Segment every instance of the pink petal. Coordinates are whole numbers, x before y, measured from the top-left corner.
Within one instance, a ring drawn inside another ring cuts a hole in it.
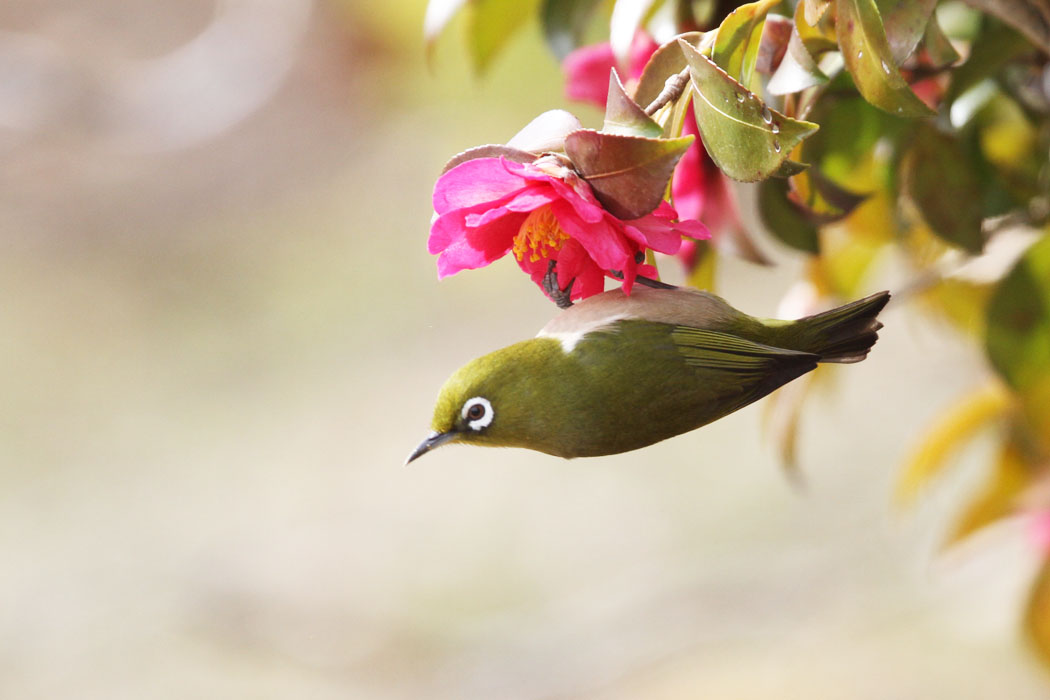
[[[676,233],[693,239],[702,240],[711,238],[711,233],[707,226],[700,221],[690,220],[685,220],[673,223],[673,227]]]
[[[563,246],[558,255],[556,268],[558,285],[563,289],[574,279],[579,276],[586,262],[594,263],[578,241],[570,238]]]
[[[437,263],[439,280],[465,269],[475,269],[486,266],[494,260],[483,251],[471,247],[465,238],[454,242],[444,250],[438,259]]]
[[[649,216],[623,224],[624,234],[644,247],[652,249],[665,254],[673,254],[679,250],[681,243],[681,235],[675,231],[672,224]]]
[[[495,207],[481,214],[471,214],[466,217],[466,225],[472,227],[482,226],[509,213],[516,212],[530,212],[558,198],[551,188],[534,186],[530,186],[516,194],[504,205]]]
[[[571,205],[581,219],[588,223],[596,223],[602,220],[607,213],[594,197],[590,190],[590,186],[582,180],[577,183],[582,191],[573,188],[563,181],[550,176],[549,180],[551,185],[560,197]]]
[[[584,263],[573,286],[571,299],[581,299],[598,294],[604,291],[605,283],[605,276],[601,270],[592,261]]]
[[[646,64],[659,46],[646,32],[638,31],[635,36],[630,50],[629,63],[629,77],[632,79],[637,79],[641,76]]]
[[[622,235],[604,220],[596,223],[585,223],[580,220],[571,206],[562,199],[551,203],[553,212],[563,230],[579,242],[599,267],[607,269],[620,269],[625,258],[630,256],[630,251]]]
[[[569,99],[591,103],[603,109],[607,101],[610,70],[615,66],[615,60],[610,43],[602,43],[576,49],[567,56],[562,63],[562,69],[566,77],[565,94]]]
[[[521,177],[507,170],[502,164],[500,158],[478,158],[461,163],[439,177],[435,185],[433,196],[433,208],[439,214],[443,214],[451,210],[473,206],[486,202],[495,201],[524,188],[526,184]]]

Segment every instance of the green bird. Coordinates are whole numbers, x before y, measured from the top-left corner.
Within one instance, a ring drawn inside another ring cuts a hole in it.
[[[758,319],[735,309],[719,297],[702,291],[681,288],[659,289],[636,287],[629,297],[617,289],[590,297],[560,313],[533,338],[477,358],[456,371],[441,389],[433,415],[432,432],[410,455],[405,464],[442,445],[453,443],[526,448],[565,458],[607,455],[634,450],[695,429],[746,406],[824,362],[853,363],[864,359],[877,339],[878,315],[891,297],[883,291],[829,311],[793,321]]]

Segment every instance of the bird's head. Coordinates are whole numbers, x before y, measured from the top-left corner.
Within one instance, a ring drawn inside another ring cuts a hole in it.
[[[473,360],[456,371],[446,382],[440,391],[431,422],[432,433],[408,456],[407,463],[438,447],[452,442],[492,446],[510,446],[531,447],[531,436],[545,424],[544,406],[535,404],[543,399],[549,367],[547,355],[557,343],[550,340],[533,339],[516,344]]]

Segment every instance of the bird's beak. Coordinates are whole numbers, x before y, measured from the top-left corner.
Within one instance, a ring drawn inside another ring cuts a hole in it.
[[[442,433],[436,432],[432,432],[408,457],[405,462],[406,465],[428,452],[452,440],[458,436],[458,431],[452,430]]]

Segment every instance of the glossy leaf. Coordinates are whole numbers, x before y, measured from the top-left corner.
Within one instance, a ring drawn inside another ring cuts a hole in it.
[[[679,40],[686,41],[695,47],[699,46],[703,35],[699,32],[690,32],[679,36],[672,40],[658,47],[646,64],[640,77],[635,91],[634,98],[638,104],[644,107],[648,105],[660,95],[668,78],[675,75],[686,68],[686,61],[681,49],[678,44]]]
[[[430,0],[426,8],[423,23],[423,31],[428,53],[432,50],[433,44],[456,14],[467,4],[468,0]]]
[[[956,139],[931,127],[924,127],[917,131],[907,152],[901,162],[901,187],[933,232],[944,241],[973,253],[979,253],[983,247],[981,186],[971,162]]]
[[[1041,48],[1044,53],[1050,52],[1050,5],[1044,0],[968,0],[968,4],[974,7],[997,17],[1007,24],[1023,33],[1032,43]]]
[[[618,62],[622,65],[626,65],[629,57],[631,47],[636,33],[641,26],[646,16],[653,8],[656,0],[616,0],[610,21],[610,43]]]
[[[795,10],[793,27],[783,59],[767,85],[767,90],[773,95],[783,95],[798,92],[814,86],[826,83],[829,79],[818,66],[817,60],[823,52],[838,48],[833,26],[830,22],[818,20],[817,27],[807,23],[804,11],[807,5],[800,1]]]
[[[1035,580],[1028,598],[1024,615],[1024,626],[1027,634],[1044,664],[1050,664],[1050,558],[1043,563]]]
[[[941,68],[952,64],[959,60],[960,56],[949,40],[944,34],[935,13],[929,19],[923,39],[923,44],[934,68]]]
[[[832,0],[802,0],[797,4],[802,6],[806,23],[814,27],[821,20],[827,16],[827,12],[832,3]]]
[[[474,69],[479,73],[484,73],[497,53],[505,46],[507,42],[534,14],[539,0],[471,0],[469,5],[468,48]]]
[[[581,44],[588,23],[600,0],[543,0],[540,12],[540,18],[545,39],[552,52],[560,61]]]
[[[1020,259],[995,290],[987,308],[986,352],[992,365],[1010,386],[1019,393],[1033,434],[1042,443],[1044,449],[1050,449],[1050,404],[1050,234],[1044,234]]]
[[[911,503],[926,485],[942,472],[949,459],[973,439],[993,421],[1001,418],[1008,405],[1008,396],[996,383],[977,390],[957,401],[944,413],[938,416],[936,421],[927,431],[905,464],[896,486],[896,499],[903,504]]]
[[[797,206],[788,199],[788,186],[786,181],[774,178],[762,182],[759,186],[758,204],[760,215],[766,227],[772,235],[787,246],[807,253],[816,254],[820,252],[819,236],[817,227],[803,215]]]
[[[582,129],[569,135],[566,140],[566,151],[576,168],[591,186],[599,200],[609,212],[621,219],[634,219],[648,214],[658,206],[664,195],[675,165],[694,140],[692,136],[670,139],[647,138]]]
[[[874,0],[837,0],[838,14],[836,28],[839,45],[848,70],[862,96],[872,104],[890,113],[906,117],[932,116],[933,112],[915,95],[899,72],[886,36],[882,20]]]
[[[824,52],[838,49],[838,40],[835,29],[834,13],[830,12],[823,13],[814,21],[810,21],[805,13],[808,5],[801,3],[796,7],[794,17],[796,30],[806,49],[816,58]]]
[[[878,10],[881,15],[886,36],[894,62],[899,65],[912,54],[924,34],[937,0],[878,0]]]
[[[787,45],[794,30],[794,24],[790,18],[771,14],[766,16],[759,42],[757,58],[755,64],[755,71],[765,75],[771,75],[779,65],[787,49]]]
[[[747,182],[763,180],[779,170],[792,150],[805,138],[817,130],[816,124],[792,119],[766,106],[763,101],[746,89],[688,43],[679,42],[690,69],[694,94],[693,108],[705,148],[722,171],[734,179]]]
[[[819,225],[834,222],[847,216],[866,199],[867,195],[854,192],[838,185],[813,168],[789,180],[790,191],[788,196],[803,212],[810,221]]]
[[[610,82],[604,123],[602,131],[607,133],[656,138],[662,136],[663,128],[649,117],[644,110],[628,95],[614,68],[610,74]]]
[[[828,78],[819,68],[815,60],[806,47],[799,36],[797,30],[793,30],[785,54],[776,71],[771,78],[767,86],[769,93],[775,95],[783,95],[798,92],[827,82]]]
[[[967,61],[953,70],[947,96],[947,101],[953,101],[967,91],[988,78],[995,75],[1007,64],[1019,56],[1032,50],[1030,44],[1015,30],[1005,25],[991,26],[976,38]]]
[[[719,26],[712,51],[711,58],[716,64],[746,87],[750,85],[761,37],[763,24],[767,13],[778,4],[780,0],[760,0],[756,2],[741,5],[728,14]]]

